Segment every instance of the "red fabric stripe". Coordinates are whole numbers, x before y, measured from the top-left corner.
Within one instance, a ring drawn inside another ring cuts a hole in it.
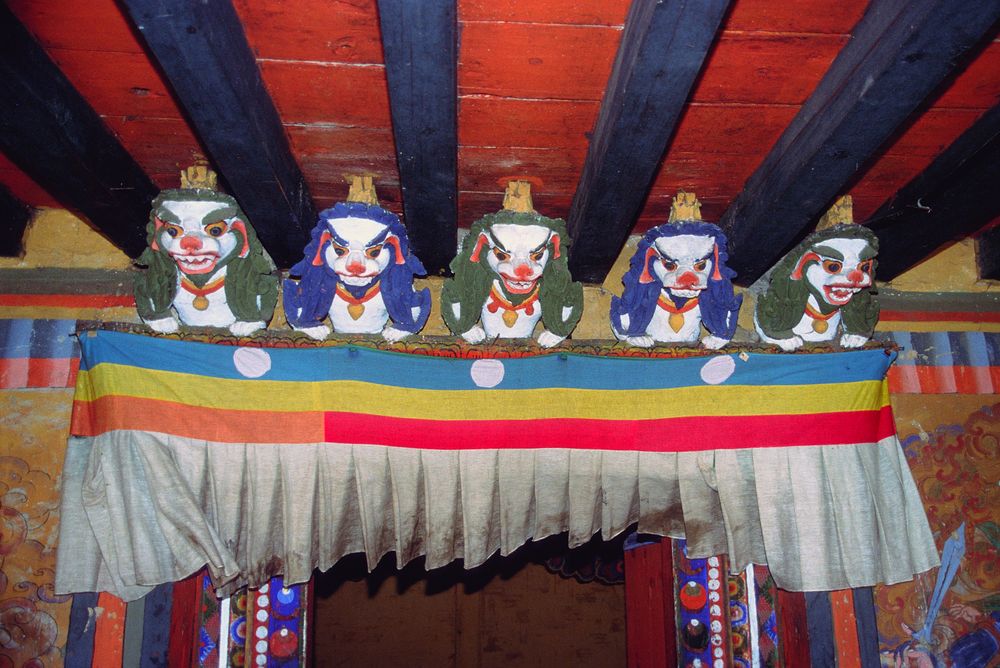
[[[922,394],[939,394],[941,392],[935,367],[918,365],[911,367],[914,369],[919,381]]]
[[[326,442],[346,442],[440,450],[562,448],[608,450],[685,452],[724,449],[875,442],[895,433],[890,406],[880,410],[799,415],[703,417],[691,417],[639,420],[555,419],[523,421],[507,420],[452,421],[386,417],[352,413],[328,412],[325,416]]]
[[[808,668],[812,665],[810,652],[805,595],[800,592],[790,592],[778,588],[776,592],[776,618],[778,629],[779,646],[782,659],[782,665],[791,668]]]
[[[991,379],[990,369],[986,367],[972,367],[973,382],[975,389],[975,393],[980,394],[992,394],[995,388],[1000,389],[1000,386],[995,386]]]
[[[109,593],[101,592],[98,599],[98,606],[101,610],[100,614],[96,616],[93,655],[91,664],[93,668],[113,668],[122,666],[124,631],[126,608],[125,602]]]
[[[27,387],[29,374],[29,360],[26,358],[0,358],[0,389],[15,389]]]
[[[57,387],[66,387],[70,369],[70,358],[33,358],[29,360],[28,373],[28,386],[40,388]]]
[[[673,544],[671,538],[662,538],[660,542],[624,551],[627,665],[631,668],[650,666],[663,666],[669,668],[677,666],[678,653],[676,644],[675,595],[673,560]]]
[[[185,668],[194,665],[196,628],[198,608],[201,592],[199,583],[202,571],[175,583],[173,587],[167,666]]]
[[[962,312],[942,311],[938,312],[932,311],[903,311],[881,310],[878,317],[882,321],[925,322],[940,322],[944,321],[953,322],[1000,322],[1000,312]]]
[[[0,294],[0,306],[31,306],[54,307],[103,308],[122,306],[135,306],[134,297],[130,295],[81,295],[59,294]]]

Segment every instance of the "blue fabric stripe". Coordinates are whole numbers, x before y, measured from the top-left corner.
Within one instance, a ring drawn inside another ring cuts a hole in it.
[[[962,332],[948,332],[947,336],[952,358],[952,364],[955,366],[969,366],[969,355]]]
[[[35,321],[31,319],[2,319],[0,323],[0,358],[9,359],[26,359],[31,357],[31,345],[33,326]]]
[[[260,378],[264,380],[300,381],[353,380],[390,386],[440,390],[477,388],[469,374],[475,360],[394,353],[349,346],[304,349],[266,348],[272,368]],[[704,385],[700,372],[714,356],[674,359],[622,358],[561,354],[548,354],[535,357],[503,360],[504,379],[495,389],[575,388],[588,389],[657,389]],[[83,337],[83,367],[88,369],[105,362],[229,379],[245,379],[233,362],[236,347],[172,340],[112,332],[101,332]],[[883,378],[893,357],[880,349],[839,353],[791,355],[750,354],[745,362],[733,354],[735,371],[723,384],[740,385],[841,383]]]
[[[76,326],[76,320],[50,319],[39,319],[34,321],[34,329],[31,342],[31,357],[45,359],[61,359],[74,357],[78,355],[77,343],[74,335]]]
[[[139,665],[143,668],[155,668],[167,665],[172,607],[173,583],[159,584],[146,595],[143,620],[141,654]]]
[[[1000,366],[1000,334],[995,334],[991,333],[985,337],[988,357],[990,366]]]
[[[966,364],[975,367],[985,367],[989,366],[989,358],[985,335],[981,332],[977,332],[971,331],[962,333],[963,340],[961,346],[965,351],[967,360]]]
[[[951,340],[948,332],[930,332],[932,349],[928,352],[929,364],[936,366],[946,366],[950,367],[955,365],[951,344]]]
[[[64,658],[64,667],[69,668],[91,668],[94,646],[95,623],[92,617],[98,601],[98,593],[78,593],[73,595]]]
[[[930,365],[934,364],[934,354],[931,333],[927,332],[911,332],[910,337],[912,348],[916,353],[916,363],[920,365]]]
[[[894,341],[906,354],[900,355],[895,364],[905,366],[915,366],[917,363],[916,355],[910,354],[914,349],[914,345],[909,332],[903,331],[893,331],[892,336]]]

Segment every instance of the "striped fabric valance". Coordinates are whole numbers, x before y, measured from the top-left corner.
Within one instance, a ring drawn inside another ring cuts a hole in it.
[[[65,475],[58,590],[108,589],[127,599],[207,565],[221,593],[280,574],[295,583],[351,552],[366,552],[371,565],[393,550],[401,563],[425,554],[429,569],[460,558],[473,567],[498,550],[506,554],[525,542],[566,531],[575,545],[600,532],[610,537],[638,522],[639,531],[686,538],[692,557],[728,553],[735,572],[752,562],[768,564],[778,584],[790,589],[833,589],[906,579],[936,564],[936,553],[918,496],[896,440],[885,377],[893,356],[880,349],[824,354],[715,354],[675,359],[621,358],[556,353],[515,359],[457,359],[386,352],[354,346],[306,348],[239,347],[98,331],[84,336]]]

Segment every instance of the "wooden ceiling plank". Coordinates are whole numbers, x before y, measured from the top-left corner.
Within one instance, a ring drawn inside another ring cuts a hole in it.
[[[977,248],[976,252],[980,279],[987,280],[1000,280],[1000,225],[991,228],[980,235],[977,240]]]
[[[23,249],[22,244],[23,235],[31,216],[31,211],[29,206],[17,198],[4,186],[0,184],[0,257],[16,257],[20,255]]]
[[[924,170],[881,207],[866,224],[878,235],[880,244],[878,275],[881,280],[891,280],[949,243],[978,231],[1000,214],[1000,196],[997,192],[997,185],[1000,181],[1000,104],[985,114]]]
[[[431,275],[447,272],[457,246],[457,33],[455,0],[379,0],[378,4],[400,183],[403,199],[404,219],[413,251]]]
[[[137,257],[145,246],[145,225],[151,201],[158,189],[37,42],[5,5],[0,5],[0,148],[10,160],[64,205],[78,211],[114,243],[130,256]]]
[[[206,3],[154,0],[123,0],[122,5],[160,67],[230,193],[238,200],[264,245],[279,267],[287,267],[300,259],[316,216],[306,182],[291,152],[280,118],[265,88],[241,23],[230,1],[220,0]]]
[[[730,266],[738,272],[740,284],[751,284],[807,233],[836,197],[845,192],[863,167],[940,85],[962,65],[966,55],[989,34],[1000,16],[1000,4],[987,0],[956,3],[945,0],[916,0],[907,4],[890,0],[872,0],[852,36],[816,88],[719,222],[730,242]]]
[[[692,87],[700,72],[730,0],[709,0],[704,2],[682,1],[666,3],[632,2],[589,148],[588,154],[569,214],[568,231],[574,242],[569,260],[571,270],[577,280],[600,283],[616,259],[639,215],[669,140],[674,132]]]

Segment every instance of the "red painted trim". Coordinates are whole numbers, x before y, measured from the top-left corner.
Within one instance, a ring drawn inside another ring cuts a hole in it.
[[[943,311],[896,311],[882,309],[879,316],[880,321],[929,322],[993,322],[1000,323],[1000,311],[994,312],[965,312]]]
[[[198,605],[201,592],[199,584],[201,572],[174,583],[173,590],[167,665],[178,668],[188,668],[194,664],[195,633],[197,624]]]
[[[126,606],[125,602],[109,593],[101,592],[98,598],[98,606],[101,610],[101,614],[96,617],[95,624],[94,647],[92,658],[92,668],[113,668],[122,666],[124,633]]]
[[[85,308],[105,308],[121,306],[135,306],[133,295],[82,295],[60,294],[0,294],[0,306],[15,307],[26,306]]]
[[[677,639],[674,592],[673,545],[671,539],[665,537],[661,542],[624,551],[627,652],[627,665],[631,668],[675,668],[677,664]]]
[[[778,627],[779,649],[782,659],[782,665],[791,668],[810,668],[811,664],[805,594],[798,592],[789,592],[778,588],[775,602],[776,618]]]

